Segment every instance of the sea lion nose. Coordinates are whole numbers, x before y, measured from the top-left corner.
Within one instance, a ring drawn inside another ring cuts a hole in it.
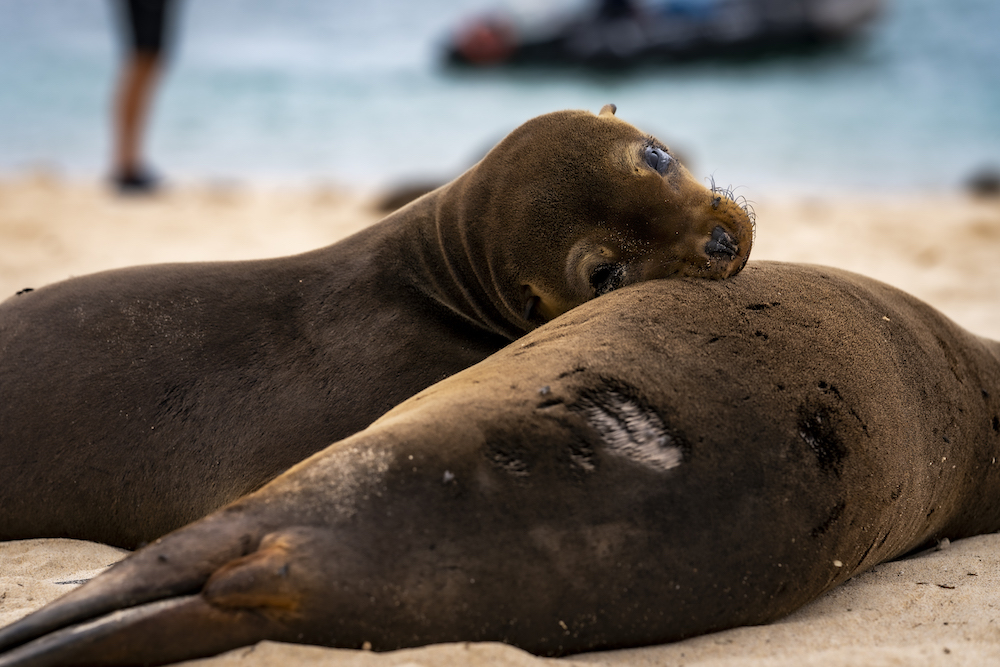
[[[706,243],[705,250],[708,255],[714,257],[719,257],[724,256],[730,259],[735,258],[739,250],[738,245],[730,234],[720,226],[716,226],[712,232],[710,240]]]

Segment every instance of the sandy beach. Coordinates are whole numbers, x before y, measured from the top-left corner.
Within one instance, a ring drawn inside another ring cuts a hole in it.
[[[150,199],[125,199],[112,196],[97,182],[66,182],[51,174],[32,173],[0,180],[0,298],[66,278],[116,267],[157,262],[246,259],[290,254],[330,244],[382,218],[373,203],[376,193],[352,192],[329,184],[297,188],[253,188],[233,183],[181,185]],[[744,666],[813,665],[1000,665],[1000,534],[963,540],[905,560],[881,565],[855,578],[782,621],[768,626],[736,629],[665,646],[573,656],[559,664]],[[977,199],[960,192],[801,197],[748,193],[757,215],[757,237],[751,261],[762,259],[825,264],[872,276],[915,294],[978,335],[1000,339],[1000,199]],[[0,543],[0,625],[5,625],[54,599],[128,554],[107,546],[65,539]],[[263,643],[195,664],[218,665],[428,665],[539,665],[549,662],[500,644],[440,645],[385,654]]]
[[[295,188],[255,188],[228,183],[179,186],[153,198],[122,198],[113,196],[99,183],[67,182],[43,171],[0,181],[0,294],[4,297],[26,287],[37,287],[65,278],[123,266],[162,262],[246,259],[284,255],[314,249],[334,242],[384,217],[374,204],[380,193],[353,192],[330,185]],[[757,214],[757,233],[751,261],[763,259],[831,265],[880,279],[920,297],[975,333],[1000,339],[1000,199],[978,199],[956,192],[925,194],[769,198],[766,193],[747,193]]]

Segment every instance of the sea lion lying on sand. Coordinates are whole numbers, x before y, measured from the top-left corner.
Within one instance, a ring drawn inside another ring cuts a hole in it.
[[[742,269],[752,245],[753,223],[745,210],[718,191],[700,186],[658,141],[615,117],[611,104],[598,115],[574,110],[539,116],[516,129],[468,172],[368,229],[331,246],[297,256],[257,261],[140,266],[72,279],[10,298],[0,308],[0,539],[76,537],[132,548],[200,517],[253,490],[305,457],[363,428],[387,410],[427,386],[481,360],[534,327],[598,295],[641,280],[673,276],[728,277]]]
[[[946,537],[953,539],[1000,529],[1000,343],[975,337],[917,299],[882,283],[843,271],[807,265],[754,263],[732,281],[654,281],[631,286],[572,310],[487,359],[407,400],[368,428],[302,462],[258,491],[146,547],[63,598],[0,631],[0,667],[41,667],[45,665],[162,663],[205,656],[266,639],[380,650],[439,642],[499,640],[545,655],[668,642],[715,630],[776,620],[858,572]]]

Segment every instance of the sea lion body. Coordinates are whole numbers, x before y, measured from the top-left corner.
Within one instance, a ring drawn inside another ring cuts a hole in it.
[[[0,306],[0,539],[74,536],[132,548],[196,519],[258,487],[301,459],[359,430],[413,393],[482,359],[525,332],[598,294],[640,280],[675,275],[720,278],[735,274],[745,263],[752,241],[752,221],[739,205],[698,184],[655,140],[615,117],[610,107],[600,113],[556,112],[525,122],[468,172],[370,228],[331,246],[297,256],[258,261],[148,266],[98,273],[19,294]]]
[[[307,459],[255,493],[149,546],[44,609],[0,631],[0,667],[173,661],[209,655],[264,639],[381,650],[448,641],[502,641],[545,655],[653,644],[781,617],[858,572],[944,538],[954,539],[1000,529],[1000,344],[968,333],[925,304],[887,285],[836,269],[754,262],[733,281],[655,281],[634,285],[574,309],[489,358],[417,394],[359,433]]]

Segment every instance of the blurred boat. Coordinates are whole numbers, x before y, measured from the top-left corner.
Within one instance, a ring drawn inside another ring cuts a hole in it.
[[[647,0],[643,2],[604,1],[583,7],[551,7],[549,12],[515,10],[497,12],[469,20],[453,34],[447,47],[447,61],[454,65],[489,66],[508,64],[570,64],[612,66],[646,62],[670,62],[707,59],[743,59],[783,53],[805,53],[844,42],[855,36],[881,12],[884,0]]]

